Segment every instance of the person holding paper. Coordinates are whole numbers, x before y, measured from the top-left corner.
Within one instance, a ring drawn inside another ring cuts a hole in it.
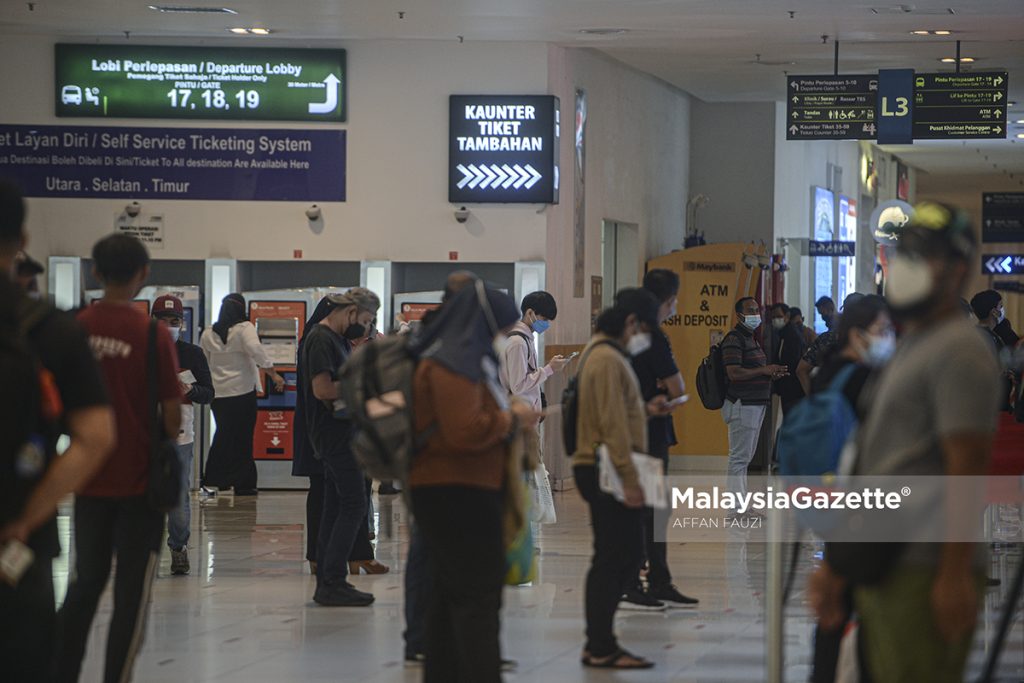
[[[167,545],[171,552],[171,571],[173,575],[184,575],[190,572],[190,564],[187,547],[190,536],[190,524],[191,518],[190,499],[192,484],[194,445],[195,404],[208,405],[213,401],[215,394],[211,373],[205,355],[199,346],[184,341],[181,336],[184,319],[184,308],[180,299],[171,295],[157,297],[152,309],[152,316],[165,324],[175,342],[180,372],[178,378],[182,393],[181,424],[177,441],[177,449],[182,471],[181,501],[178,507],[168,513],[167,526],[168,530]]]
[[[644,535],[645,501],[632,456],[633,452],[646,453],[648,448],[647,420],[649,410],[669,411],[665,395],[661,394],[645,409],[638,380],[629,359],[638,356],[651,346],[651,330],[657,329],[659,301],[649,290],[623,289],[617,294],[614,306],[604,311],[597,320],[597,331],[581,357],[577,386],[578,396],[577,449],[573,456],[574,474],[579,491],[590,508],[594,539],[594,554],[586,581],[585,611],[587,640],[581,660],[585,667],[620,669],[647,669],[653,667],[653,662],[630,653],[619,645],[613,631],[614,616],[620,600],[634,583],[644,557]],[[623,502],[600,489],[596,452],[599,446],[605,447],[623,488]],[[664,603],[652,600],[652,609],[665,609]]]

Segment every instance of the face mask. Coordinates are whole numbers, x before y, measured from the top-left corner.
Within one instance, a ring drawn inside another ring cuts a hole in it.
[[[178,342],[180,337],[181,331],[181,327],[168,327],[169,332],[173,342]]]
[[[926,261],[898,255],[890,262],[888,284],[886,290],[887,297],[891,305],[897,309],[905,309],[912,308],[925,302],[932,293],[934,285],[934,278],[931,267]]]
[[[640,333],[631,337],[627,345],[627,352],[632,356],[637,356],[643,353],[651,347],[651,333]]]
[[[869,335],[868,345],[864,359],[867,364],[873,367],[883,366],[890,360],[896,349],[896,341],[894,336],[890,334],[879,336]]]
[[[783,329],[786,325],[785,319],[775,318],[772,321],[773,328],[778,331]]]
[[[744,326],[753,331],[762,324],[762,320],[760,315],[748,315],[744,317]]]
[[[367,327],[355,321],[348,326],[343,335],[345,339],[352,341],[360,339],[365,337],[367,332]]]
[[[822,316],[827,329],[831,330],[833,326],[835,317],[833,313],[832,315]]]
[[[531,326],[531,329],[535,332],[539,334],[544,334],[550,327],[550,321],[544,320],[535,320]]]
[[[1002,323],[1005,319],[1005,310],[1001,308],[996,310],[996,321],[997,325]]]

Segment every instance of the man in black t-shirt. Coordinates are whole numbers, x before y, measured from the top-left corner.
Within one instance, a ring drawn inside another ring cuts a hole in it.
[[[314,601],[323,606],[369,606],[374,600],[374,595],[357,590],[347,582],[347,563],[367,510],[365,479],[350,448],[354,424],[342,413],[337,418],[334,404],[341,396],[338,372],[351,351],[351,341],[364,338],[380,306],[379,297],[365,288],[354,288],[343,294],[326,297],[333,307],[324,319],[309,330],[304,337],[299,367],[298,388],[303,394],[306,427],[316,456],[324,463],[325,485],[323,513],[318,541],[317,584]]]
[[[43,437],[41,457],[26,457],[27,451],[0,454],[3,459],[15,459],[13,470],[21,480],[14,486],[28,495],[25,504],[10,510],[5,501],[0,502],[0,550],[12,543],[24,543],[34,554],[34,560],[15,587],[0,581],[0,664],[5,682],[47,680],[54,657],[52,649],[56,638],[56,620],[52,576],[52,560],[60,554],[56,520],[57,502],[92,478],[114,446],[114,420],[99,371],[83,332],[72,317],[30,300],[12,281],[15,258],[27,241],[23,230],[24,204],[19,191],[12,185],[0,180],[0,327],[0,334],[15,337],[27,319],[37,321],[24,334],[40,365],[40,384],[46,409],[54,422],[36,427]],[[30,388],[10,386],[0,401],[4,414],[17,414],[9,411],[10,401],[23,400]],[[56,456],[56,439],[60,432],[70,435],[70,443],[63,455]],[[5,477],[12,463],[4,461]]]
[[[685,384],[675,361],[669,340],[661,328],[652,331],[650,348],[632,359],[633,369],[638,378],[643,400],[649,406],[662,405],[685,394]],[[647,507],[645,522],[645,537],[646,553],[649,564],[648,582],[649,588],[647,594],[640,592],[639,585],[626,593],[621,604],[622,608],[656,608],[658,603],[670,603],[676,606],[688,607],[698,604],[698,600],[682,594],[672,583],[672,577],[667,561],[667,545],[654,541],[654,510]],[[675,315],[680,281],[677,273],[664,269],[655,269],[648,272],[644,279],[644,288],[653,293],[659,302],[658,320],[661,324]],[[670,408],[665,408],[651,414],[648,407],[648,449],[650,454],[660,458],[667,473],[670,448],[677,443]]]

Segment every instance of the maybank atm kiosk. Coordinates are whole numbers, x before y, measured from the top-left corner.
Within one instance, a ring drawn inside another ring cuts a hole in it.
[[[330,293],[343,293],[351,287],[328,287],[324,288],[292,289],[243,292],[249,311],[249,318],[255,327],[262,345],[275,366],[275,370],[285,378],[285,391],[278,393],[263,374],[257,402],[257,420],[254,435],[254,455],[261,489],[305,489],[308,484],[305,478],[292,477],[294,418],[297,395],[297,356],[304,325],[320,299]]]

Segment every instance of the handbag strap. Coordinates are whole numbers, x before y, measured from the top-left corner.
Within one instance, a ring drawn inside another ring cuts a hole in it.
[[[149,325],[146,358],[146,368],[147,398],[150,416],[151,442],[151,451],[155,453],[159,442],[162,441],[160,429],[158,392],[157,387],[157,342],[158,324],[157,320],[151,320]]]

